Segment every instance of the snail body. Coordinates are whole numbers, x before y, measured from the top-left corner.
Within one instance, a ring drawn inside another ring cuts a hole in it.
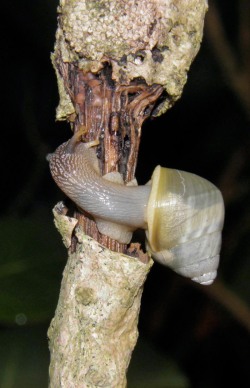
[[[129,243],[131,239],[133,231],[139,228],[146,228],[146,205],[148,201],[151,189],[150,186],[127,186],[116,182],[119,178],[121,174],[107,174],[106,180],[101,176],[99,170],[96,156],[94,150],[88,146],[88,143],[83,143],[78,140],[79,136],[76,132],[71,139],[59,146],[53,154],[49,154],[47,158],[49,161],[52,177],[63,192],[82,210],[94,217],[100,232],[122,243]]]
[[[224,205],[221,193],[214,185],[205,179],[186,172],[157,166],[149,184],[143,186],[125,185],[117,182],[117,173],[102,177],[99,170],[95,153],[88,145],[81,142],[76,132],[71,139],[57,148],[53,154],[48,155],[51,173],[54,180],[64,193],[81,209],[93,216],[100,232],[122,243],[129,243],[134,230],[141,228],[146,230],[147,248],[155,260],[170,267],[178,273],[202,284],[211,284],[216,277],[221,243],[221,234],[224,218]]]

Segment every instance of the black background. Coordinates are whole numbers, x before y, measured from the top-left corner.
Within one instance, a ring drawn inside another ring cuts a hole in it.
[[[243,387],[250,386],[249,364],[250,360],[249,336],[250,256],[249,238],[250,226],[250,166],[249,145],[250,137],[249,112],[245,109],[214,54],[205,29],[205,34],[200,51],[191,67],[182,98],[162,117],[147,121],[144,126],[136,175],[140,184],[145,184],[149,179],[156,164],[193,172],[207,178],[220,187],[225,198],[226,213],[221,260],[218,278],[211,292],[184,279],[155,263],[145,286],[139,323],[140,337],[137,352],[131,366],[131,383],[141,364],[150,370],[154,360],[145,360],[144,345],[149,346],[149,352],[170,361],[171,367],[163,369],[166,376],[174,364],[174,375],[185,380],[184,385],[158,385],[152,381],[152,387]],[[45,155],[71,136],[68,124],[55,122],[55,110],[58,100],[56,79],[50,60],[56,27],[56,14],[57,0],[15,0],[2,5],[1,42],[1,148],[0,157],[1,174],[0,245],[0,362],[0,384],[3,388],[14,387],[45,387],[47,383],[47,373],[49,359],[46,332],[55,309],[66,255],[59,236],[53,226],[52,208],[57,201],[63,198],[50,176]],[[219,9],[226,35],[239,64],[241,60],[239,36],[240,15],[239,10],[240,1],[225,0],[219,2]],[[243,319],[239,318],[242,305],[247,310]],[[152,379],[157,378],[157,373],[152,366]]]

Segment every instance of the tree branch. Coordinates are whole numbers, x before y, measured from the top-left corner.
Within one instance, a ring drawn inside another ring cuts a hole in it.
[[[200,47],[207,4],[206,0],[179,0],[175,2],[156,0],[112,0],[106,1],[60,0],[55,48],[52,58],[57,77],[60,99],[56,119],[69,121],[74,132],[85,130],[82,141],[98,140],[99,144],[95,149],[101,174],[115,172],[120,174],[125,184],[133,179],[137,161],[142,124],[150,115],[156,116],[167,111],[181,95],[187,79],[187,72]],[[50,387],[126,387],[126,371],[137,336],[137,324],[143,284],[152,263],[147,254],[142,253],[138,244],[127,246],[101,234],[91,216],[75,210],[75,218],[66,217],[67,210],[62,204],[54,209],[56,224],[69,251],[69,258],[64,273],[58,306],[49,330],[51,358],[50,373]]]

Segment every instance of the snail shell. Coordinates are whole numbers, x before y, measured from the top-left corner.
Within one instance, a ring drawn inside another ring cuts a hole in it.
[[[224,205],[222,196],[219,190],[210,182],[205,179],[193,174],[187,172],[165,168],[157,166],[152,177],[152,188],[147,208],[147,215],[148,229],[146,232],[148,249],[157,261],[172,268],[176,272],[193,280],[202,284],[211,284],[216,277],[219,260],[219,256],[221,245],[221,232],[223,227],[224,215]]]
[[[57,148],[55,152],[47,156],[52,176],[64,193],[75,202],[77,206],[93,216],[100,232],[122,243],[129,243],[134,230],[141,228],[146,229],[147,243],[147,248],[155,260],[171,268],[178,273],[204,285],[211,284],[216,276],[219,262],[219,255],[221,244],[221,234],[224,218],[224,205],[221,193],[213,184],[206,180],[193,174],[177,170],[164,168],[157,166],[153,174],[150,184],[143,186],[128,186],[120,183],[117,179],[117,174],[108,174],[107,179],[101,176],[94,151],[80,141],[79,133],[75,133],[71,139]]]

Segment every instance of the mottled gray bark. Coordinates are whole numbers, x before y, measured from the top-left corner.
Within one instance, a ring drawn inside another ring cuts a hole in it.
[[[134,178],[142,124],[149,115],[157,116],[169,109],[180,96],[187,79],[187,72],[200,47],[207,4],[206,0],[98,0],[60,0],[58,26],[52,61],[57,74],[60,102],[57,111],[57,120],[69,120],[73,132],[86,128],[85,141],[98,140],[97,152],[101,174],[113,171],[120,172],[125,184]],[[87,215],[75,213],[76,218],[68,218],[66,210],[61,203],[54,210],[56,224],[68,249],[68,262],[64,271],[58,306],[49,330],[51,359],[50,370],[50,388],[116,387],[121,388],[126,386],[126,370],[138,336],[137,327],[143,285],[152,264],[151,259],[139,249],[138,245],[127,247],[100,234],[93,220]]]
[[[126,387],[126,372],[138,335],[137,326],[143,285],[152,264],[150,259],[146,264],[137,258],[110,251],[91,238],[83,233],[80,227],[75,228],[75,235],[78,241],[75,253],[70,253],[70,236],[78,220],[61,214],[62,207],[60,203],[54,210],[56,224],[69,251],[68,261],[64,271],[59,300],[56,312],[49,329],[51,359],[50,372],[50,387],[56,388],[61,387],[69,388],[86,387]]]

